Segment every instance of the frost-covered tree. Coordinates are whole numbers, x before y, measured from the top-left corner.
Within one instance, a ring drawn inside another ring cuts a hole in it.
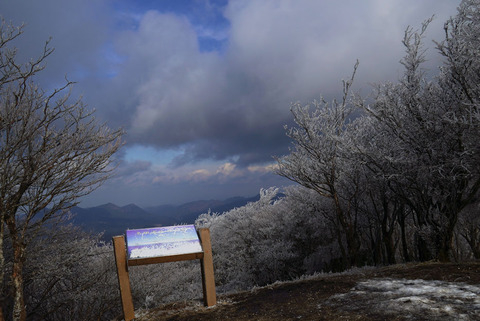
[[[426,58],[423,39],[430,21],[426,21],[418,31],[407,27],[403,41],[407,53],[401,62],[405,71],[403,77],[396,83],[386,82],[376,86],[373,98],[366,102],[357,97],[353,103],[361,111],[351,118],[354,108],[347,103],[347,90],[341,103],[314,102],[313,112],[307,106],[293,104],[292,111],[296,126],[286,132],[295,144],[288,155],[278,158],[278,173],[312,190],[332,201],[340,250],[350,263],[360,262],[361,247],[370,248],[376,257],[373,262],[394,263],[400,253],[404,260],[416,259],[423,260],[438,259],[444,261],[449,260],[453,245],[455,228],[461,211],[478,197],[480,186],[480,119],[479,115],[480,73],[480,0],[463,0],[459,6],[457,15],[445,23],[445,40],[435,44],[444,61],[436,77],[427,77],[422,65]]]
[[[288,155],[276,158],[278,164],[277,173],[307,188],[314,190],[321,196],[327,198],[331,201],[331,217],[336,226],[337,238],[346,267],[359,263],[359,258],[361,243],[358,231],[358,208],[356,202],[361,192],[355,163],[351,162],[345,153],[346,150],[343,139],[355,108],[349,101],[349,92],[358,64],[357,62],[351,80],[343,82],[344,86],[344,94],[341,101],[334,100],[331,104],[323,100],[313,102],[313,111],[310,105],[303,106],[299,103],[294,103],[291,109],[296,126],[287,130],[287,135],[292,139],[293,147]]]
[[[64,320],[111,320],[122,312],[118,302],[118,281],[116,277],[112,245],[99,242],[100,235],[89,235],[76,226],[63,222],[60,224],[44,228],[27,249],[28,257],[24,268],[25,284],[24,290],[27,309],[27,320],[36,320],[57,321]]]
[[[299,185],[293,185],[285,188],[284,192],[285,196],[282,201],[280,210],[278,209],[276,215],[284,217],[281,221],[286,225],[283,228],[283,237],[291,242],[296,264],[292,268],[292,273],[298,273],[299,275],[310,274],[320,271],[332,271],[342,268],[336,264],[342,260],[338,243],[334,217],[331,216],[331,202],[326,198],[320,196],[317,192]]]
[[[44,62],[53,51],[47,42],[42,53],[38,58],[26,63],[19,63],[13,41],[23,30],[2,22],[0,29],[0,225],[1,240],[7,234],[12,243],[12,272],[13,320],[25,320],[27,315],[24,299],[24,266],[28,258],[28,247],[45,224],[61,216],[71,207],[76,204],[78,198],[91,192],[110,176],[112,169],[112,156],[121,146],[121,130],[112,131],[102,124],[98,123],[80,100],[71,102],[68,89],[73,85],[68,80],[63,87],[47,93],[36,84],[34,78],[44,67]],[[5,264],[3,257],[0,261],[2,272]],[[0,258],[4,255],[2,246]]]
[[[331,204],[325,204],[325,198],[320,197],[315,191],[298,186],[287,187],[284,194],[279,194],[275,187],[260,191],[260,200],[224,213],[204,213],[196,221],[197,226],[209,227],[211,233],[213,258],[215,270],[215,275],[218,291],[224,292],[249,289],[254,286],[267,284],[280,280],[286,280],[324,270],[331,270],[337,268],[331,264],[340,258],[336,236],[331,227],[331,222],[324,216],[323,209],[329,208]]]
[[[442,76],[441,85],[448,91],[458,100],[462,102],[461,106],[457,106],[453,109],[461,108],[461,114],[453,115],[462,118],[466,116],[478,117],[478,108],[480,93],[480,36],[480,13],[479,9],[480,5],[480,0],[463,0],[458,8],[458,12],[456,16],[451,18],[445,25],[445,39],[441,42],[437,42],[437,47],[441,54],[446,58],[446,62],[441,71]],[[465,120],[469,120],[472,118],[466,118]]]
[[[479,1],[463,1],[458,9],[458,14],[445,25],[446,39],[436,45],[440,52],[446,58],[438,76],[428,80],[421,67],[426,58],[422,42],[429,21],[424,23],[420,32],[407,28],[403,42],[407,52],[402,62],[406,70],[399,83],[385,83],[378,86],[373,104],[366,105],[360,104],[367,114],[368,120],[362,120],[370,127],[371,137],[360,142],[357,149],[363,156],[363,162],[375,176],[384,178],[389,188],[414,215],[417,251],[419,260],[438,259],[444,261],[449,260],[458,216],[462,209],[473,202],[480,188],[480,146],[477,140],[480,134],[479,101],[479,82],[480,60],[478,34],[480,24]]]
[[[215,268],[216,283],[226,290],[232,290],[245,289],[254,285],[263,285],[280,279],[284,279],[288,276],[289,264],[294,256],[290,240],[284,236],[286,232],[285,227],[289,225],[283,222],[284,218],[279,212],[281,200],[275,200],[279,189],[272,188],[260,191],[260,200],[232,210],[222,214],[209,213],[201,215],[195,223],[199,226],[208,227],[211,231],[213,259]]]

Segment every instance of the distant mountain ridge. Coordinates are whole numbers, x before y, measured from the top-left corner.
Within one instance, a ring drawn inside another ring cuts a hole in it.
[[[73,224],[81,226],[85,231],[96,233],[104,233],[102,239],[109,242],[113,236],[124,234],[126,229],[131,229],[161,226],[168,226],[178,224],[193,224],[199,215],[209,211],[221,213],[225,212],[234,208],[243,206],[250,202],[254,202],[259,199],[259,195],[251,197],[235,197],[224,200],[201,200],[190,202],[180,205],[164,205],[142,208],[134,204],[129,204],[121,207],[111,203],[104,204],[96,207],[84,208],[76,206],[71,209],[71,213],[74,215]]]

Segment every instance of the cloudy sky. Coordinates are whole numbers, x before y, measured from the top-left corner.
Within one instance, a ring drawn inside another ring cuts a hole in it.
[[[297,100],[305,104],[322,95],[329,100],[340,96],[342,79],[350,76],[356,60],[360,62],[354,89],[368,96],[372,83],[397,80],[402,72],[399,61],[403,55],[402,39],[406,26],[419,27],[424,20],[435,15],[426,37],[429,59],[426,67],[435,70],[440,63],[431,40],[442,40],[444,22],[456,12],[457,0],[139,0],[1,0],[0,14],[8,21],[18,24],[25,23],[24,35],[16,42],[21,59],[38,56],[46,39],[52,36],[51,45],[55,50],[38,82],[47,90],[63,84],[65,76],[76,82],[74,95],[81,95],[90,108],[96,108],[96,116],[113,128],[122,127],[126,130],[125,146],[118,156],[120,164],[114,177],[82,202],[81,206],[92,206],[110,202],[120,205],[131,203],[146,206],[170,203],[174,204],[200,199],[222,199],[234,196],[253,196],[263,187],[289,185],[288,181],[272,173],[273,157],[288,153],[289,141],[285,135],[284,124],[291,124],[290,105]]]

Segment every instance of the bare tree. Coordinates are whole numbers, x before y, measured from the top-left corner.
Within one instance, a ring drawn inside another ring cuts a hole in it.
[[[80,100],[71,102],[70,95],[71,82],[67,80],[64,86],[49,93],[42,90],[34,81],[34,76],[44,68],[44,61],[53,51],[47,41],[40,57],[25,64],[18,63],[16,59],[16,49],[10,45],[12,40],[21,34],[21,28],[15,28],[2,21],[0,46],[0,217],[2,233],[5,225],[8,230],[8,235],[11,240],[13,252],[12,280],[13,286],[13,320],[26,320],[23,289],[24,283],[23,276],[24,264],[28,258],[26,249],[31,241],[37,235],[44,224],[62,216],[68,209],[76,204],[78,198],[91,192],[110,176],[114,167],[112,163],[112,156],[120,147],[122,130],[109,130],[106,125],[98,123]]]

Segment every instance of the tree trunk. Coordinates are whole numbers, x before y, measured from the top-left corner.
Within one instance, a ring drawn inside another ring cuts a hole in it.
[[[462,235],[465,240],[466,240],[469,245],[472,252],[474,258],[478,260],[480,259],[480,228],[479,228],[475,226],[472,226],[468,228],[468,230],[463,234]]]
[[[342,253],[343,260],[346,264],[345,268],[350,268],[357,265],[359,262],[359,255],[360,243],[358,239],[358,235],[352,225],[347,223],[345,225],[345,220],[343,220],[343,225],[340,221],[340,225],[343,231],[341,231],[337,230],[338,237],[337,237]],[[346,247],[346,252],[341,239],[341,233],[343,232],[345,237]]]
[[[432,209],[429,209],[427,205],[414,210],[416,215],[416,222],[417,230],[415,233],[415,243],[417,251],[417,258],[420,262],[424,262],[437,259],[439,247],[438,242],[439,231],[438,230],[438,225],[435,225],[432,219],[427,220],[427,217],[432,215],[428,212]]]
[[[337,216],[338,221],[344,233],[347,247],[347,253],[348,260],[346,268],[351,268],[349,267],[356,266],[359,262],[359,255],[360,243],[357,231],[355,230],[355,226],[348,220],[345,213],[342,208],[339,197],[337,193],[332,186],[332,192],[335,208],[335,212]]]
[[[372,259],[375,266],[379,265],[380,263],[384,261],[384,257],[381,244],[381,238],[379,234],[379,230],[377,226],[372,227],[374,228],[370,227],[369,231],[370,233],[370,239],[371,249],[373,257]]]
[[[386,256],[387,262],[389,265],[397,263],[396,262],[395,255],[395,251],[396,251],[393,239],[393,231],[388,231],[384,230],[383,233],[383,241],[385,248],[386,252]]]
[[[18,232],[15,219],[15,215],[7,216],[5,221],[9,231],[12,242],[13,256],[12,278],[13,286],[13,321],[26,321],[26,306],[25,308],[23,285],[24,285],[23,276],[23,270],[25,259],[25,253],[26,247],[21,236],[21,233]]]
[[[3,308],[5,304],[4,287],[3,281],[5,280],[5,257],[4,248],[5,230],[4,215],[3,210],[0,216],[0,321],[4,321],[6,319],[3,315]]]
[[[441,245],[438,254],[438,260],[441,262],[450,262],[451,241],[447,240],[447,239],[446,235],[445,237],[441,237]]]
[[[26,309],[24,301],[23,284],[23,273],[24,255],[25,249],[22,243],[18,241],[13,243],[14,249],[14,260],[13,265],[12,278],[14,289],[14,295],[13,318],[14,321],[26,321]]]
[[[399,218],[399,223],[401,231],[401,235],[402,251],[403,257],[405,262],[410,262],[411,260],[408,250],[408,247],[406,237],[405,218],[405,217],[404,213],[402,213]]]
[[[421,235],[423,234],[417,232],[415,236],[415,241],[418,253],[418,259],[420,262],[424,262],[436,259],[439,256],[435,254],[433,250],[435,249],[431,247],[435,247],[432,243],[432,242],[431,238],[430,241],[428,238],[436,237],[436,235]]]
[[[344,269],[347,269],[348,267],[348,258],[346,250],[342,240],[342,232],[339,227],[335,227],[335,229],[337,240],[340,250],[342,258],[342,264]]]
[[[473,242],[469,243],[470,246],[474,257],[476,260],[480,260],[480,243],[475,240]]]
[[[346,232],[346,240],[349,259],[349,268],[352,267],[357,266],[360,262],[359,249],[360,251],[360,244],[359,239],[354,227],[350,224],[349,224],[345,232]]]
[[[439,246],[438,259],[441,262],[450,262],[450,257],[451,251],[453,247],[453,241],[454,231],[458,216],[457,213],[453,213],[449,218],[448,223],[443,233],[439,236],[440,242]]]
[[[0,222],[0,321],[4,321],[3,309],[5,301],[4,290],[5,265],[4,246],[5,228],[3,216],[3,212],[1,215]]]

